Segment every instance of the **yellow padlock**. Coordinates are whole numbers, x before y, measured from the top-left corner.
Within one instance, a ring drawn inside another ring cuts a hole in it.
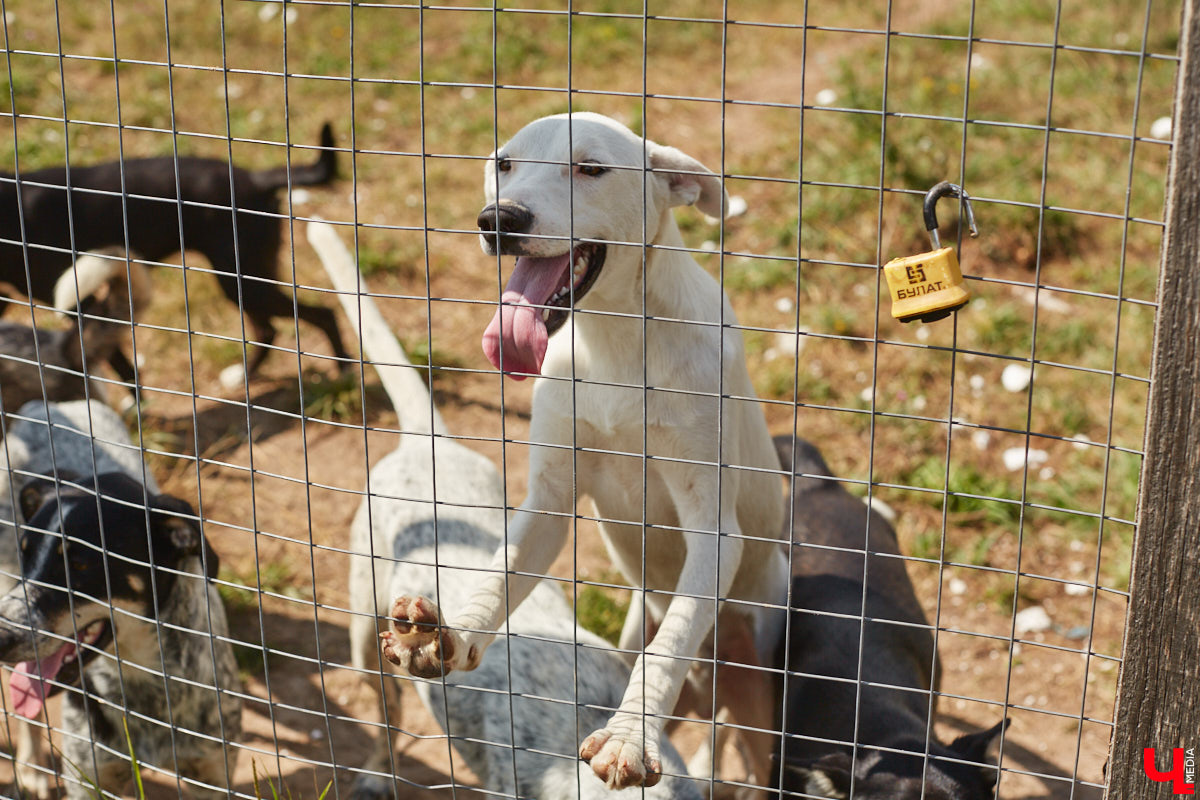
[[[966,305],[971,295],[964,284],[955,249],[941,246],[935,210],[937,200],[946,195],[962,198],[972,238],[978,235],[969,198],[962,188],[948,182],[940,182],[927,193],[924,202],[924,220],[934,248],[931,252],[893,259],[883,267],[892,297],[892,316],[902,322],[920,321],[931,322],[943,318]]]

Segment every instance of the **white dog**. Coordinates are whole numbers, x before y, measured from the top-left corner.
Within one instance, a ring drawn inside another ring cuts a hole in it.
[[[468,600],[477,577],[487,567],[504,531],[503,482],[491,461],[448,437],[427,390],[369,296],[358,295],[357,272],[350,254],[330,224],[310,221],[307,232],[360,336],[365,354],[373,360],[406,433],[399,446],[371,469],[369,501],[362,502],[351,530],[352,551],[357,554],[351,565],[351,602],[355,615],[350,628],[353,663],[377,692],[382,680],[371,672],[378,664],[378,618],[390,609],[393,587],[432,593],[449,609]],[[414,681],[416,690],[487,791],[506,797],[535,797],[541,800],[602,800],[610,792],[574,755],[580,734],[603,722],[608,710],[616,707],[629,673],[628,665],[599,637],[579,627],[560,587],[544,581],[507,622],[511,640],[490,650],[475,672],[457,673],[446,680]],[[391,736],[382,735],[351,796],[356,800],[393,798],[396,785],[390,774]],[[701,800],[700,788],[686,778],[682,759],[668,746],[662,754],[672,776],[644,794],[645,800]],[[384,679],[389,727],[399,725],[395,676]],[[638,789],[625,794],[644,797]]]
[[[579,113],[539,119],[524,128],[486,163],[485,207],[479,218],[485,252],[518,257],[499,310],[483,336],[484,351],[503,372],[543,375],[534,388],[531,441],[529,494],[509,523],[507,539],[467,605],[446,623],[431,599],[403,594],[393,605],[393,637],[383,652],[413,675],[434,676],[475,667],[511,609],[521,603],[564,546],[577,494],[592,498],[609,554],[631,584],[644,590],[644,606],[656,632],[646,645],[641,613],[630,613],[620,644],[639,655],[617,712],[581,744],[580,755],[611,788],[655,784],[660,774],[659,744],[666,715],[672,713],[696,655],[748,665],[767,664],[785,618],[767,606],[785,603],[788,568],[779,541],[784,507],[778,461],[748,375],[734,313],[720,286],[687,254],[671,208],[689,204],[720,217],[726,198],[719,178],[685,153],[643,139],[606,116]],[[762,731],[771,728],[772,703],[766,675],[738,668],[736,693],[710,685],[698,692],[725,707],[721,716]],[[716,650],[703,649],[717,618]],[[772,748],[759,742],[747,748],[766,757]],[[760,781],[767,771],[760,761],[751,772]]]

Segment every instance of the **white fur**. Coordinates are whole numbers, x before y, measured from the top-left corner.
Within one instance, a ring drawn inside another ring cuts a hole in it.
[[[435,596],[450,609],[464,604],[505,531],[503,484],[491,461],[451,439],[417,369],[413,368],[369,296],[361,295],[361,280],[350,254],[335,230],[325,222],[310,222],[307,235],[330,276],[344,310],[359,332],[364,354],[378,372],[405,432],[398,446],[371,469],[367,498],[361,505],[351,527],[351,607],[355,614],[350,625],[352,662],[374,692],[379,690],[377,618],[386,617],[396,592],[414,587]],[[629,669],[601,638],[576,627],[573,614],[559,587],[542,582],[533,589],[537,601],[525,605],[510,619],[511,646],[496,648],[476,671],[416,683],[417,692],[489,793],[554,800],[602,800],[609,792],[590,772],[581,776],[574,754],[578,739],[577,726],[603,718],[602,708],[615,706]],[[382,735],[352,793],[355,800],[393,797],[390,735]],[[700,791],[686,779],[669,778],[645,796],[657,800],[700,800]],[[400,724],[394,679],[384,679],[389,725]],[[679,755],[667,750],[668,771],[680,775],[686,770]]]
[[[717,597],[782,605],[788,573],[778,541],[784,512],[777,457],[748,374],[735,315],[719,284],[687,254],[671,208],[692,202],[705,213],[720,214],[726,202],[720,180],[689,156],[640,138],[619,123],[599,115],[579,113],[539,119],[524,128],[498,152],[512,168],[498,173],[495,157],[486,164],[485,202],[512,201],[532,211],[533,223],[521,245],[528,255],[555,256],[566,252],[574,239],[607,242],[604,269],[569,321],[552,339],[534,393],[530,440],[557,446],[530,448],[529,493],[509,523],[507,545],[498,552],[470,601],[446,625],[457,642],[448,669],[471,669],[506,618],[546,572],[566,541],[576,493],[592,498],[610,557],[632,585],[646,588],[645,606],[658,631],[643,651],[640,624],[627,624],[621,645],[641,651],[617,712],[580,749],[598,776],[613,788],[641,784],[656,767],[664,719],[674,709],[690,665],[712,630]],[[725,603],[720,607],[721,640],[740,626],[749,626],[763,664],[782,626],[782,614]],[[768,693],[754,703],[753,725],[770,728]],[[586,176],[574,165],[585,160],[616,167],[598,176]],[[413,653],[428,652],[429,633],[412,634]]]
[[[54,289],[54,307],[61,311],[69,311],[78,307],[80,299],[92,296],[116,278],[128,279],[134,310],[140,309],[149,303],[150,295],[149,279],[145,266],[135,261],[126,259],[124,251],[116,248],[107,248],[99,251],[80,253],[72,269],[65,270],[57,280]]]

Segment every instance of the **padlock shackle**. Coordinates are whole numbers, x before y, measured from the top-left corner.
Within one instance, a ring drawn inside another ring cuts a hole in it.
[[[942,181],[929,190],[924,199],[923,212],[925,226],[930,235],[935,250],[941,247],[936,214],[936,205],[938,200],[947,195],[960,198],[965,207],[971,238],[978,237],[978,231],[969,197],[962,187],[946,181]]]

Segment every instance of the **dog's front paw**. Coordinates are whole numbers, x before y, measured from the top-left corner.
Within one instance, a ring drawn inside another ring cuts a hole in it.
[[[390,630],[380,634],[383,656],[413,677],[438,678],[456,669],[465,670],[473,669],[478,663],[474,648],[468,649],[460,634],[444,626],[438,606],[424,597],[401,596],[395,599],[391,611]]]
[[[657,754],[644,744],[640,723],[633,730],[621,730],[631,726],[622,726],[610,721],[610,726],[592,733],[581,744],[580,757],[590,764],[597,777],[613,790],[637,786],[653,786],[661,780],[662,775],[661,762]]]

